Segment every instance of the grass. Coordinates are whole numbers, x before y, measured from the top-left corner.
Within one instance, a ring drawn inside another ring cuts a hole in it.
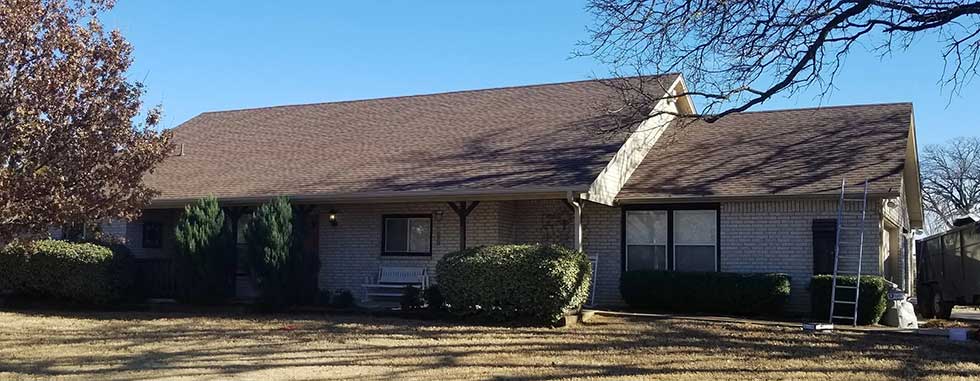
[[[980,343],[951,343],[942,338],[874,333],[804,334],[799,329],[738,323],[708,323],[677,320],[645,320],[633,318],[599,317],[590,325],[564,329],[457,326],[451,324],[359,316],[230,315],[201,316],[149,313],[46,313],[0,312],[0,380],[37,379],[51,380],[234,379],[426,380],[457,379],[646,379],[697,380],[714,379],[921,380],[963,380],[980,378]]]

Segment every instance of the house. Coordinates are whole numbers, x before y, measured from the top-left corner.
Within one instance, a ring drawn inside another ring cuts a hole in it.
[[[595,303],[602,305],[620,305],[619,277],[627,269],[664,269],[679,271],[782,272],[792,276],[791,308],[802,312],[809,308],[806,288],[812,275],[831,271],[840,185],[847,178],[849,195],[862,193],[865,178],[870,182],[863,271],[882,274],[907,291],[914,275],[912,232],[923,223],[912,104],[881,104],[738,113],[712,123],[681,123],[669,115],[695,110],[690,98],[662,100],[653,109],[664,112],[628,132],[596,133],[613,122],[596,105],[616,95],[602,80],[585,81],[364,100],[203,113],[174,129],[179,151],[144,180],[160,191],[139,220],[110,226],[146,263],[165,263],[173,254],[173,227],[182,207],[201,196],[216,195],[240,230],[249,209],[275,196],[286,195],[309,216],[309,245],[320,257],[319,288],[363,293],[361,285],[383,266],[418,266],[433,269],[439,257],[463,247],[507,243],[559,243],[584,250],[596,262]],[[685,92],[683,77],[672,74],[656,77],[665,92]],[[240,266],[238,293],[247,297],[251,292],[247,266]]]

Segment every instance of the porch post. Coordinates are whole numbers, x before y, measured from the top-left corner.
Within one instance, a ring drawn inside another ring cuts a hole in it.
[[[466,247],[466,218],[479,203],[479,201],[474,201],[468,204],[464,201],[458,203],[450,202],[448,204],[459,217],[460,222],[459,235],[459,250],[464,250]]]
[[[572,192],[567,192],[565,204],[572,209],[574,217],[573,234],[573,249],[577,251],[583,251],[582,210],[582,206],[581,201],[575,199]]]

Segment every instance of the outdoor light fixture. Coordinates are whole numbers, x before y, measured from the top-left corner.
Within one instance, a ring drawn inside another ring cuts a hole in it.
[[[893,199],[889,199],[886,203],[886,205],[890,208],[894,208],[898,207],[898,204]]]
[[[328,213],[328,220],[331,226],[337,226],[338,223],[337,218],[337,213],[335,210],[331,209]]]

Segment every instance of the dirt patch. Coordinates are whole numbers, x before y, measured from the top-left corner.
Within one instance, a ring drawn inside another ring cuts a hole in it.
[[[394,380],[477,379],[600,379],[743,380],[758,379],[895,380],[909,379],[944,380],[980,378],[980,343],[952,343],[942,338],[851,332],[815,335],[793,328],[740,323],[713,323],[598,316],[589,324],[563,329],[471,326],[360,316],[230,315],[203,316],[144,313],[37,314],[0,312],[0,379],[90,380],[195,379]]]

